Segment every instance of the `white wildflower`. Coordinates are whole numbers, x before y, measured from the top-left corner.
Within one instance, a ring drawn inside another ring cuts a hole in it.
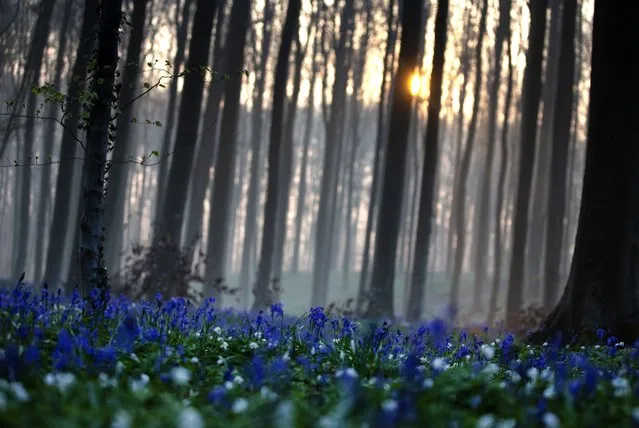
[[[232,412],[236,414],[242,413],[246,411],[248,409],[249,403],[247,399],[243,398],[239,398],[233,403],[232,408]]]
[[[226,341],[222,341],[221,347],[224,351],[228,350],[228,346],[229,346],[227,342]]]
[[[625,378],[621,377],[615,377],[611,382],[614,389],[614,393],[615,397],[620,397],[629,395],[631,392],[629,381]]]
[[[199,363],[199,359],[198,358],[194,356],[194,358],[193,356],[190,360],[190,362],[194,364],[198,364]]]
[[[295,408],[291,401],[287,400],[283,400],[277,407],[275,413],[275,419],[279,422],[280,426],[295,426],[294,420],[295,418]]]
[[[556,397],[557,393],[554,385],[551,384],[545,389],[543,393],[543,397],[550,400],[550,399],[554,399]]]
[[[260,346],[255,342],[250,342],[249,347],[250,349],[254,350],[258,348]]]
[[[506,419],[498,422],[495,426],[495,428],[515,428],[515,427],[517,423],[515,419]]]
[[[636,423],[639,423],[639,407],[634,407],[632,410],[631,414],[633,419]]]
[[[18,401],[25,402],[30,400],[30,397],[28,393],[24,387],[20,382],[11,382],[10,385],[10,389],[15,397]]]
[[[429,389],[434,385],[434,380],[431,378],[427,378],[423,381],[422,385],[424,388]]]
[[[184,407],[178,415],[177,420],[177,424],[178,428],[200,428],[204,427],[204,420],[200,412],[192,407]]]
[[[492,360],[495,354],[495,350],[492,346],[483,344],[480,349],[481,356],[487,360]]]
[[[123,409],[121,409],[116,412],[114,416],[111,424],[111,428],[127,428],[131,427],[132,421],[132,417],[129,412]]]
[[[386,412],[390,413],[395,411],[397,409],[398,405],[397,401],[393,399],[386,399],[382,404],[382,409]]]
[[[180,385],[184,385],[188,384],[191,378],[191,372],[186,368],[180,366],[171,368],[170,374],[171,378],[175,384]]]
[[[135,353],[131,353],[129,356],[131,360],[132,360],[137,363],[140,363],[140,359],[139,358]]]
[[[491,428],[494,426],[495,422],[495,416],[491,414],[487,414],[482,416],[478,419],[476,427],[479,428]]]
[[[543,415],[542,420],[544,424],[545,427],[550,428],[557,428],[561,426],[559,418],[555,414],[551,412],[548,412]]]
[[[537,368],[533,367],[531,367],[531,368],[527,370],[527,375],[533,384],[536,381],[539,375],[539,371]]]
[[[233,389],[234,385],[232,382],[228,381],[227,380],[224,384],[224,387],[228,390],[229,390]]]
[[[441,358],[437,357],[439,358],[435,358],[431,363],[431,366],[436,370],[444,370],[448,367],[447,366],[445,359]]]
[[[118,361],[116,364],[115,370],[116,374],[121,374],[124,369],[124,364],[122,361]]]
[[[222,356],[218,357],[217,364],[219,365],[223,365],[225,364],[225,360]]]
[[[218,326],[217,326],[212,330],[218,335],[220,335],[222,332],[221,328]]]
[[[75,375],[72,373],[48,373],[45,377],[44,381],[47,385],[51,386],[55,386],[59,389],[61,393],[66,393],[71,386],[75,383],[76,379]]]
[[[483,373],[489,376],[493,376],[495,374],[499,371],[499,367],[497,364],[493,363],[489,363],[482,369],[482,373]]]
[[[282,360],[286,362],[290,361],[290,358],[288,350],[282,357]]]
[[[244,383],[244,379],[241,376],[237,375],[233,378],[233,382],[237,384],[242,384]]]

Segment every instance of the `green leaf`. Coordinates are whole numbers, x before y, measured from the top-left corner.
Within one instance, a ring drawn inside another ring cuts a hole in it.
[[[159,151],[155,150],[151,152],[151,155],[157,157],[159,157]]]
[[[153,123],[158,127],[162,127],[162,123],[158,120]]]
[[[150,84],[147,82],[144,83],[144,88],[148,89],[150,88]]]

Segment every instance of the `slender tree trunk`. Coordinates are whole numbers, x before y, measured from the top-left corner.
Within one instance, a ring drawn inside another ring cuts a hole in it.
[[[420,29],[423,0],[404,3],[401,17],[402,32],[398,68],[395,78],[397,85],[393,94],[386,159],[375,247],[371,285],[372,300],[368,308],[368,317],[382,316],[393,317],[394,307],[394,288],[395,262],[400,221],[397,207],[401,207],[404,187],[404,170],[406,159],[408,130],[410,123],[410,111],[413,100],[408,88],[411,75],[417,67],[419,48],[419,35],[423,33]]]
[[[213,288],[217,280],[225,278],[225,253],[228,247],[229,225],[229,218],[232,205],[232,198],[236,157],[236,132],[240,110],[240,97],[243,78],[238,76],[233,76],[227,83],[225,95],[225,103],[221,121],[219,153],[216,159],[214,180],[211,195],[212,208],[209,217],[209,221],[206,258],[206,281],[205,296],[213,295],[217,300],[217,304],[221,305],[221,293]],[[244,63],[244,53],[251,9],[249,2],[234,2],[229,20],[228,52],[233,53],[229,57],[229,69],[234,70],[242,70]]]
[[[37,225],[37,234],[43,238],[36,240],[34,281],[38,282],[42,280],[42,273],[45,267],[43,261],[47,247],[47,243],[45,239],[47,219],[47,213],[52,202],[51,189],[51,165],[40,167],[40,200],[38,205],[36,225]],[[57,56],[56,58],[53,85],[56,88],[60,88],[62,80],[62,75],[67,47],[69,25],[74,14],[73,7],[75,3],[71,0],[66,0],[63,11],[62,20],[58,34]],[[49,120],[46,124],[43,143],[42,157],[42,161],[46,163],[53,158],[53,143],[55,136],[55,128],[57,124],[54,120]],[[58,105],[54,103],[49,103],[47,116],[51,118],[57,117],[58,111]]]
[[[378,212],[377,201],[381,188],[381,180],[383,173],[383,166],[382,162],[385,150],[384,127],[384,113],[386,109],[386,96],[387,76],[392,67],[392,62],[390,59],[395,49],[397,31],[393,28],[394,14],[394,0],[390,0],[387,14],[388,24],[388,36],[384,58],[384,67],[380,92],[380,98],[378,110],[376,143],[373,163],[372,182],[370,190],[369,202],[362,261],[356,305],[356,309],[357,313],[361,313],[364,307],[366,290],[368,283],[368,277],[370,254],[373,228],[375,223]]]
[[[503,248],[506,240],[502,238],[502,219],[504,216],[504,198],[506,174],[509,157],[509,151],[508,147],[509,141],[509,116],[511,108],[513,91],[513,80],[514,70],[511,52],[511,36],[510,21],[505,29],[507,45],[508,59],[508,65],[507,88],[504,106],[504,117],[501,135],[500,165],[499,166],[495,209],[494,216],[495,220],[494,225],[494,232],[495,234],[493,243],[494,259],[494,274],[488,312],[488,325],[493,325],[497,309],[497,299],[502,276],[502,272]],[[500,5],[503,7],[500,11],[509,15],[510,7],[510,0],[506,0]]]
[[[288,67],[289,57],[293,40],[297,32],[301,7],[301,0],[289,0],[281,40],[276,66],[273,93],[272,116],[268,157],[268,179],[266,199],[264,210],[264,228],[256,283],[254,291],[255,296],[253,311],[263,309],[269,302],[269,290],[270,276],[272,267],[276,228],[276,219],[278,208],[279,175],[280,171],[281,149],[283,135],[283,117],[286,94],[286,85],[288,78]]]
[[[129,173],[128,165],[125,161],[135,149],[135,144],[132,140],[131,124],[133,116],[132,105],[139,83],[139,77],[141,69],[140,62],[142,47],[144,40],[146,11],[149,0],[139,0],[134,2],[131,20],[131,31],[128,42],[125,66],[122,75],[121,88],[119,94],[119,114],[117,118],[117,133],[113,148],[112,160],[109,169],[109,177],[105,202],[104,223],[107,238],[105,242],[105,261],[108,269],[113,270],[118,266],[121,259],[125,203],[127,194],[127,184]]]
[[[195,152],[200,119],[201,104],[204,87],[204,75],[198,71],[208,65],[208,60],[213,22],[218,3],[217,0],[197,0],[196,9],[189,48],[189,57],[187,63],[187,69],[189,73],[185,78],[180,106],[175,143],[175,150],[164,195],[164,201],[163,214],[159,222],[155,240],[168,239],[179,243],[187,197],[189,180]],[[168,267],[170,262],[167,254]]]
[[[188,211],[188,219],[186,223],[186,233],[182,242],[189,246],[202,237],[203,203],[210,180],[210,170],[216,163],[216,157],[218,149],[217,124],[222,97],[225,96],[225,107],[227,102],[226,95],[230,93],[226,82],[213,80],[209,85],[205,110],[199,138],[198,153],[194,161],[194,167],[189,188]],[[225,23],[224,14],[224,7],[227,0],[219,0],[216,28],[216,33],[213,51],[213,70],[219,72],[224,68],[228,68],[232,72],[236,72],[240,69],[232,69],[229,58],[243,53],[230,51],[227,47],[232,42],[229,37],[233,29],[229,26],[229,35],[226,39],[225,46],[222,41]],[[243,79],[238,75],[232,75],[230,79]],[[219,144],[223,143],[221,134]]]
[[[91,91],[97,95],[90,109],[87,131],[86,152],[84,166],[82,217],[80,223],[81,236],[80,255],[82,282],[85,291],[97,287],[102,288],[104,293],[108,283],[107,273],[103,257],[103,221],[106,157],[109,144],[113,138],[110,129],[112,110],[116,101],[113,91],[118,60],[118,49],[120,24],[122,16],[122,0],[104,0],[101,4],[101,12],[99,20],[98,44],[95,56],[96,67],[91,84]]]
[[[546,24],[546,0],[540,0],[531,4],[531,15],[529,41],[522,93],[522,116],[520,150],[520,158],[516,199],[513,226],[513,241],[507,297],[506,318],[507,326],[513,326],[518,312],[521,308],[523,301],[524,267],[526,243],[528,230],[528,214],[529,210],[533,168],[535,157],[535,145],[537,130],[537,122],[541,92],[541,75],[544,45],[544,36]]]
[[[169,154],[172,148],[172,142],[174,132],[176,107],[178,103],[178,78],[172,78],[169,87],[169,100],[167,108],[162,146],[160,154],[163,159],[159,166],[157,185],[157,197],[155,217],[157,219],[161,215],[163,208],[163,198],[169,169],[171,162],[171,157],[165,157]],[[177,27],[176,32],[176,52],[171,69],[175,75],[179,75],[186,56],[186,44],[193,0],[185,0],[181,10],[176,6],[176,14],[175,18]]]
[[[264,9],[264,23],[262,37],[260,61],[256,69],[256,78],[253,105],[251,113],[251,154],[250,177],[247,195],[247,202],[246,215],[244,227],[245,233],[243,246],[240,278],[241,300],[244,308],[248,309],[250,284],[249,277],[252,273],[251,260],[255,252],[258,210],[260,190],[260,169],[263,116],[263,104],[266,81],[266,63],[268,59],[271,45],[272,26],[274,10],[274,4],[270,1],[266,1]]]
[[[438,159],[439,119],[441,104],[443,73],[447,35],[448,13],[449,5],[447,0],[440,0],[438,4],[435,25],[435,37],[433,57],[433,68],[430,81],[430,93],[428,107],[428,115],[425,139],[424,164],[422,174],[420,202],[414,253],[410,293],[410,297],[408,301],[407,318],[412,321],[420,319],[426,283],[427,268],[429,259],[429,249],[434,201],[436,197],[434,193],[436,174]]]
[[[473,106],[466,143],[461,161],[461,165],[455,195],[457,202],[455,206],[455,217],[456,225],[455,229],[456,241],[455,262],[451,284],[450,306],[453,311],[459,311],[459,290],[461,275],[464,263],[466,226],[465,218],[466,198],[466,188],[473,150],[477,125],[482,92],[482,53],[484,37],[486,30],[488,0],[484,0],[482,5],[481,16],[479,25],[478,40],[475,53],[475,88],[473,102]]]
[[[475,274],[474,311],[480,313],[483,309],[483,291],[487,273],[487,259],[490,237],[490,225],[491,189],[494,154],[496,142],[497,124],[497,112],[501,79],[503,46],[510,27],[511,0],[500,0],[499,22],[495,37],[495,63],[488,101],[488,124],[487,147],[484,166],[480,173],[481,191],[479,202],[479,210],[476,227],[477,233],[477,243],[475,247],[475,257],[474,270]]]
[[[575,63],[575,25],[577,9],[577,0],[564,0],[561,29],[561,44],[559,56],[559,69],[563,71],[558,76],[555,115],[553,122],[553,133],[550,186],[548,196],[548,221],[546,243],[544,306],[550,308],[555,304],[560,278],[560,265],[564,224],[568,149],[572,120],[574,75]]]
[[[526,260],[526,272],[525,283],[529,284],[528,291],[529,296],[534,298],[541,297],[543,278],[544,247],[544,238],[546,234],[548,219],[548,198],[549,172],[553,134],[553,124],[556,108],[558,71],[565,72],[558,65],[559,50],[561,42],[561,6],[564,0],[555,0],[548,3],[551,9],[545,74],[542,91],[543,109],[542,113],[543,117],[540,128],[536,159],[536,169],[533,176],[534,183],[530,215],[530,239],[528,243],[528,252]]]
[[[639,4],[634,2],[626,3],[621,14],[617,3],[601,1],[595,4],[593,30],[592,65],[586,163],[579,221],[570,275],[560,302],[546,320],[541,331],[529,338],[534,342],[544,341],[560,333],[560,341],[567,344],[577,335],[593,340],[598,329],[603,329],[609,335],[630,343],[638,338],[636,326],[639,319],[638,279],[639,255],[638,241],[639,231],[639,135],[635,120],[639,112],[639,54],[634,41],[627,35],[634,29],[639,18]]]

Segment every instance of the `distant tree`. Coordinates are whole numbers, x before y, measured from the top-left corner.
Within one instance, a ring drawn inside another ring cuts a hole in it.
[[[473,98],[473,107],[467,135],[466,145],[464,147],[459,173],[459,177],[456,184],[455,197],[457,199],[455,219],[456,223],[455,229],[456,239],[455,264],[451,284],[451,289],[450,302],[451,308],[455,311],[459,309],[459,290],[461,274],[465,256],[466,244],[465,240],[466,234],[466,222],[465,217],[467,184],[477,127],[482,91],[482,51],[487,18],[488,0],[483,0],[475,53],[475,88]]]
[[[254,292],[255,298],[252,311],[263,309],[269,300],[268,292],[274,252],[279,185],[280,161],[283,132],[284,106],[286,97],[286,85],[288,78],[289,58],[293,41],[298,29],[301,6],[301,0],[289,0],[280,45],[275,72],[275,77],[273,91],[272,122],[270,130],[270,136],[268,156],[268,180],[265,206],[264,211],[264,225],[260,258]]]
[[[204,82],[210,49],[211,35],[215,13],[217,8],[218,0],[197,0],[189,47],[189,57],[187,63],[188,74],[185,78],[177,125],[174,148],[174,154],[163,198],[164,204],[162,216],[158,220],[155,239],[163,239],[168,236],[176,242],[180,242],[184,214],[188,192],[188,186],[192,168],[198,133],[202,100],[204,91]]]
[[[76,217],[76,213],[71,210],[74,196],[71,190],[74,180],[81,180],[81,176],[77,176],[78,171],[73,167],[59,168],[56,183],[56,194],[53,209],[53,216],[49,232],[49,242],[46,260],[46,266],[43,279],[55,286],[62,286],[63,264],[69,226]],[[77,129],[80,122],[80,114],[82,106],[80,94],[84,92],[86,86],[87,66],[89,62],[95,41],[94,30],[98,15],[98,0],[85,0],[79,40],[74,57],[74,61],[67,91],[64,124],[67,129]],[[74,157],[78,151],[78,144],[71,132],[62,132],[61,139],[60,160],[64,162]],[[73,247],[77,248],[77,241],[73,241]]]
[[[127,187],[129,167],[128,163],[123,163],[135,148],[135,143],[131,137],[131,127],[133,114],[130,104],[136,94],[137,89],[140,79],[142,45],[145,39],[144,35],[147,6],[150,0],[138,0],[133,3],[133,9],[130,21],[130,32],[119,94],[119,103],[122,110],[119,114],[116,122],[117,130],[116,139],[113,145],[112,158],[115,162],[110,165],[105,204],[105,228],[108,238],[105,242],[105,261],[108,269],[118,271],[121,260],[122,241],[124,228],[124,218],[125,200],[128,194]]]
[[[537,125],[542,82],[541,77],[546,21],[546,0],[538,0],[529,4],[531,14],[527,57],[522,90],[520,157],[513,227],[513,239],[510,269],[510,276],[508,285],[506,315],[508,325],[512,325],[518,312],[521,308],[523,296],[525,253],[528,228],[528,218],[532,180],[533,167],[535,159],[535,144],[537,133]]]
[[[240,106],[240,98],[243,78],[235,76],[228,81],[226,85],[224,109],[221,118],[219,151],[215,162],[215,173],[211,195],[211,210],[209,218],[206,258],[206,281],[204,293],[207,297],[213,295],[219,300],[221,296],[214,292],[213,287],[217,280],[225,277],[225,256],[230,230],[230,219],[232,204],[232,189],[236,163],[237,141],[236,135]],[[249,25],[251,5],[248,1],[239,2],[234,1],[232,7],[229,23],[228,48],[228,67],[233,71],[242,70],[244,63],[244,53],[246,42],[246,37]]]
[[[592,61],[585,175],[575,248],[568,281],[559,303],[543,324],[542,328],[528,339],[537,343],[562,332],[562,342],[569,342],[577,335],[594,338],[597,329],[602,329],[621,340],[631,343],[638,337],[639,305],[638,293],[639,263],[639,131],[636,125],[639,109],[639,52],[634,41],[627,36],[639,18],[639,3],[631,2],[624,4],[623,13],[615,2],[597,1],[594,8]]]
[[[430,94],[428,102],[428,118],[425,139],[424,165],[422,177],[418,224],[415,244],[410,295],[408,302],[407,318],[413,321],[418,320],[421,316],[429,255],[429,247],[432,223],[433,207],[435,199],[434,188],[438,159],[439,129],[443,74],[447,36],[448,14],[449,4],[448,0],[439,0],[435,24],[435,36],[433,58],[433,65],[430,82]]]
[[[367,312],[368,316],[393,316],[394,308],[394,280],[397,245],[400,222],[400,214],[398,209],[402,204],[404,181],[404,172],[408,142],[408,130],[410,123],[410,113],[413,99],[410,93],[410,78],[417,68],[417,62],[419,51],[419,37],[422,33],[420,28],[421,18],[424,8],[423,0],[405,2],[401,15],[401,25],[402,31],[398,67],[395,77],[396,86],[392,98],[388,142],[377,229],[371,281],[371,298]]]
[[[550,308],[555,304],[560,278],[560,272],[561,252],[563,248],[564,222],[566,199],[566,182],[568,163],[568,153],[572,120],[575,59],[575,27],[577,8],[577,0],[564,0],[562,14],[561,43],[558,66],[561,71],[558,76],[556,101],[553,124],[553,134],[550,173],[550,186],[548,190],[548,223],[546,231],[546,238],[544,288],[543,302],[545,307]]]
[[[97,47],[95,53],[95,67],[92,73],[91,92],[96,94],[89,111],[84,168],[82,214],[80,225],[81,233],[80,254],[82,281],[85,291],[98,286],[103,288],[108,285],[103,256],[103,220],[105,175],[107,151],[109,144],[114,138],[111,122],[112,111],[117,98],[114,92],[115,76],[118,60],[118,44],[120,40],[120,26],[122,18],[122,0],[103,0],[100,5],[100,12]]]

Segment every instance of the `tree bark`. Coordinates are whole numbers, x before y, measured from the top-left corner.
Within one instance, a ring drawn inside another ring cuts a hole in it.
[[[559,304],[545,321],[542,329],[530,337],[529,341],[538,342],[561,333],[561,343],[569,342],[578,335],[593,339],[598,328],[630,344],[638,337],[637,322],[639,318],[638,284],[639,256],[639,130],[636,125],[636,118],[639,113],[639,52],[633,39],[628,37],[639,19],[639,3],[629,2],[622,8],[614,2],[599,1],[594,4],[592,63],[586,161],[579,223],[569,279]]]
[[[271,269],[272,269],[278,199],[279,181],[283,127],[284,107],[286,95],[286,85],[288,78],[288,66],[291,47],[299,25],[299,18],[301,7],[301,0],[289,0],[281,40],[276,66],[273,93],[272,116],[268,157],[268,179],[266,199],[264,210],[264,225],[257,279],[254,290],[255,299],[253,305],[253,311],[262,310],[269,302],[269,289]]]
[[[414,255],[410,293],[407,311],[407,318],[412,321],[420,320],[426,282],[427,269],[429,258],[429,248],[435,197],[434,192],[438,159],[439,131],[439,118],[441,107],[443,72],[447,37],[448,11],[449,7],[448,0],[440,0],[438,4],[435,25],[435,36],[433,58],[433,68],[430,81],[430,93],[428,107],[428,118],[424,140],[425,147],[418,220],[414,251]]]
[[[116,101],[114,94],[115,74],[118,62],[118,49],[120,25],[122,17],[122,0],[104,0],[101,4],[98,32],[98,43],[95,55],[96,68],[92,77],[91,92],[98,94],[90,109],[87,131],[86,151],[84,164],[82,216],[80,223],[81,236],[80,255],[82,282],[85,291],[98,287],[105,290],[108,285],[107,271],[104,264],[103,243],[104,239],[103,220],[106,159],[108,147],[113,138],[110,130],[112,110]]]
[[[523,301],[523,295],[525,252],[528,229],[528,214],[529,210],[533,168],[535,157],[535,146],[540,97],[541,93],[541,77],[546,21],[546,0],[539,0],[530,4],[531,14],[528,49],[522,91],[522,98],[520,154],[519,170],[513,226],[513,235],[510,274],[507,295],[506,320],[508,326],[514,326],[518,312],[521,308]]]

